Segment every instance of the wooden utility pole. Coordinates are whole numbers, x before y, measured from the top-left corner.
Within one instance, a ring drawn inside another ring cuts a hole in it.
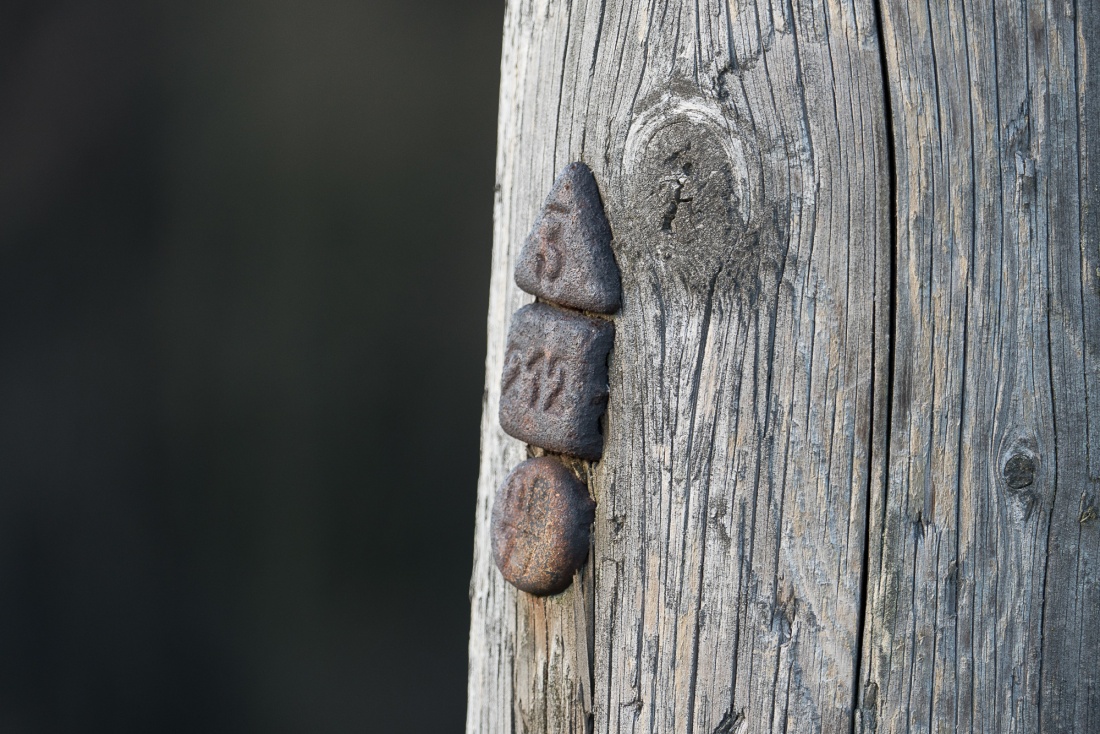
[[[703,0],[518,0],[509,1],[505,20],[487,375],[472,598],[468,732],[990,732],[1100,732],[1100,175],[1100,56],[1100,4],[1078,0],[759,2]],[[588,466],[588,486],[597,503],[590,556],[571,588],[556,596],[537,598],[508,587],[492,563],[488,531],[493,494],[527,449],[501,432],[496,415],[510,314],[529,299],[511,279],[514,261],[557,172],[574,159],[590,165],[601,189],[622,277],[602,460]]]

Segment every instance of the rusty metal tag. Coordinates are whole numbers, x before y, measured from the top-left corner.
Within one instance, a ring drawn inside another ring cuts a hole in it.
[[[535,595],[557,594],[570,585],[574,573],[584,562],[588,554],[591,528],[594,517],[594,505],[585,486],[557,458],[541,457],[523,462],[505,479],[495,498],[490,529],[494,561],[506,580],[519,589]]]
[[[586,164],[575,162],[566,167],[557,178],[539,216],[520,253],[515,270],[515,279],[520,288],[540,298],[562,306],[602,313],[612,313],[619,308],[621,296],[620,274],[611,247],[611,230],[605,215],[595,178]]]
[[[602,454],[603,440],[600,423],[608,398],[608,377],[607,358],[613,344],[614,326],[608,321],[535,302],[515,312],[508,337],[502,383],[499,416],[501,426],[510,435],[541,448],[590,460],[598,460]]]

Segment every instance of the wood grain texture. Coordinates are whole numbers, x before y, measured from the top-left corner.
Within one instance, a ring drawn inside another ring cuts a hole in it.
[[[887,482],[873,485],[869,592],[859,731],[1100,732],[1100,522],[1097,518],[1100,397],[1100,310],[1097,201],[1097,60],[1092,58],[1100,30],[1095,2],[951,1],[883,4],[883,32],[893,116],[897,181],[896,338]]]
[[[874,8],[869,2],[833,3],[590,0],[514,1],[506,8],[485,411],[472,597],[469,732],[847,732],[855,708],[868,492],[885,429],[873,432],[875,394],[884,406],[890,234],[885,104]],[[512,282],[512,264],[557,171],[575,159],[590,164],[602,189],[624,282],[612,357],[604,458],[589,469],[597,506],[592,555],[578,582],[561,596],[540,600],[511,590],[492,566],[487,533],[491,496],[525,451],[496,425],[504,341],[511,312],[528,300]]]

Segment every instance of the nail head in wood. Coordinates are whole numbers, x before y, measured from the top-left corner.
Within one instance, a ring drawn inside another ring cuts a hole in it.
[[[595,461],[602,456],[603,438],[600,423],[608,398],[608,377],[607,358],[614,340],[614,325],[608,321],[536,302],[519,309],[514,315],[508,337],[502,383],[499,416],[501,426],[509,435],[544,449]]]
[[[595,506],[586,487],[558,460],[552,457],[538,457],[521,463],[504,481],[497,493],[492,511],[491,538],[494,561],[506,580],[520,590],[541,596],[559,593],[569,587],[575,572],[587,558]]]
[[[621,297],[620,273],[611,248],[611,229],[606,217],[594,176],[588,166],[579,161],[566,167],[558,176],[535,224],[524,244],[516,264],[515,279],[520,288],[540,298],[562,306],[602,313],[612,313],[619,308]]]

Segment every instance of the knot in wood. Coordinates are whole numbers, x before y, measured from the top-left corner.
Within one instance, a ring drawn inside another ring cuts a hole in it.
[[[586,487],[558,460],[552,457],[538,457],[521,463],[504,481],[497,493],[492,511],[491,538],[494,561],[505,579],[518,589],[539,596],[561,593],[570,585],[574,573],[587,558],[595,506]]]
[[[1029,455],[1022,453],[1016,453],[1010,457],[1003,467],[1002,475],[1008,487],[1012,489],[1022,489],[1033,484],[1037,469],[1034,459]]]
[[[762,279],[775,270],[785,248],[785,235],[776,224],[786,218],[778,211],[774,217],[762,215],[780,202],[753,201],[753,184],[760,172],[759,148],[752,137],[741,134],[710,100],[672,95],[658,100],[635,118],[628,130],[621,183],[606,202],[616,227],[616,254],[626,282],[639,277],[658,279],[664,288],[682,286],[694,294],[737,293],[751,302],[759,295]]]

